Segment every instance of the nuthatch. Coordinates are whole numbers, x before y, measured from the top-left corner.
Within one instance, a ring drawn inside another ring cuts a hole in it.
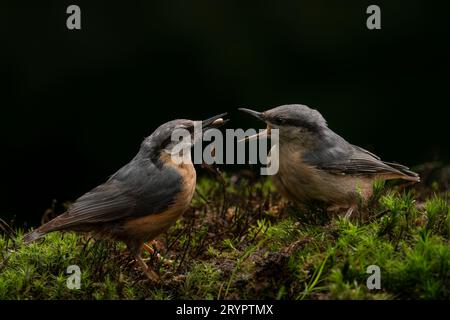
[[[114,174],[104,183],[77,199],[67,211],[28,234],[24,238],[24,243],[29,243],[53,231],[65,231],[88,232],[98,237],[124,241],[131,252],[148,277],[153,280],[158,280],[157,274],[146,265],[141,256],[141,252],[145,242],[151,240],[168,229],[188,207],[194,194],[196,183],[196,172],[190,158],[180,163],[173,161],[172,152],[177,142],[172,140],[172,134],[177,130],[182,129],[190,135],[192,144],[199,140],[203,131],[211,127],[217,127],[226,122],[221,118],[226,114],[222,114],[203,121],[181,120],[173,120],[162,125],[143,141],[137,154],[133,159]],[[193,131],[196,124],[201,125],[200,137]]]
[[[279,129],[279,172],[273,177],[276,186],[280,193],[290,200],[300,203],[324,203],[330,211],[343,208],[348,210],[346,216],[350,216],[352,212],[360,201],[366,201],[373,193],[373,184],[375,180],[402,179],[415,182],[420,182],[419,176],[402,165],[383,161],[376,155],[362,148],[349,143],[337,134],[328,128],[326,121],[319,112],[304,105],[295,104],[281,106],[262,112],[258,112],[243,108],[239,109],[267,123],[267,129],[259,135],[270,136],[270,130]]]

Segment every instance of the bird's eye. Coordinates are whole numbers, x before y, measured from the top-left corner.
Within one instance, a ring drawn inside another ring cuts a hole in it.
[[[193,124],[188,123],[184,124],[183,124],[179,127],[185,130],[192,131],[193,131],[194,127]]]
[[[280,117],[275,117],[274,120],[275,124],[280,125],[284,123],[284,119]]]

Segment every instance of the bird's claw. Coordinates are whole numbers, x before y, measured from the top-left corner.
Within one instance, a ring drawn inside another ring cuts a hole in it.
[[[157,272],[155,272],[149,268],[145,271],[146,276],[152,281],[152,282],[159,283],[161,279],[160,276],[155,273]]]

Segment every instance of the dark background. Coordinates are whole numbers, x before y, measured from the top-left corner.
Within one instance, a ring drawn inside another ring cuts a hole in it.
[[[1,60],[2,83],[1,98],[2,181],[0,218],[36,224],[55,198],[60,202],[74,199],[103,181],[135,155],[142,139],[162,123],[175,118],[202,119],[223,111],[230,111],[232,120],[229,127],[262,127],[259,123],[235,111],[238,106],[263,110],[286,103],[302,103],[318,109],[328,121],[330,127],[348,140],[377,153],[385,160],[392,160],[412,166],[432,160],[449,161],[448,137],[449,49],[448,5],[427,1],[326,1],[322,0],[272,1],[123,1],[115,4],[110,1],[60,1],[4,1],[0,4]],[[82,14],[82,31],[69,31],[66,27],[66,7],[71,4],[80,5]],[[371,4],[381,5],[382,30],[369,31],[366,27],[366,7]]]

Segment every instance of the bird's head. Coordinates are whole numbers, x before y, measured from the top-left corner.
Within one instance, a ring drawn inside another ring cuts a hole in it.
[[[192,147],[193,145],[201,140],[205,131],[212,128],[217,128],[225,124],[228,120],[223,118],[227,113],[223,113],[202,121],[201,120],[197,121],[185,119],[178,119],[170,121],[161,125],[148,137],[144,141],[141,146],[141,150],[145,150],[145,154],[149,152],[151,157],[159,157],[164,152],[170,154],[177,148],[177,150],[183,149],[186,150]]]
[[[267,124],[267,129],[255,136],[256,137],[265,135],[270,136],[272,129],[278,129],[279,133],[280,141],[304,138],[311,136],[318,133],[325,128],[327,128],[327,124],[325,120],[319,112],[304,105],[296,104],[292,104],[290,105],[284,105],[262,112],[258,112],[250,109],[240,108],[239,110],[249,114],[263,121]]]

